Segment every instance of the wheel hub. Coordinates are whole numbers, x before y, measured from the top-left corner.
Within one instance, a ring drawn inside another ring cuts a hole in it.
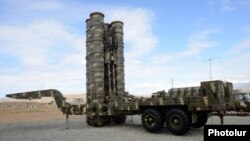
[[[180,121],[178,120],[180,119],[175,118],[174,120],[174,124],[178,125]]]
[[[171,120],[171,122],[172,126],[173,126],[178,128],[181,124],[181,122],[180,117],[176,116],[173,116]]]
[[[146,123],[150,126],[154,125],[154,121],[155,123],[154,118],[155,117],[149,116],[147,116],[145,119]]]

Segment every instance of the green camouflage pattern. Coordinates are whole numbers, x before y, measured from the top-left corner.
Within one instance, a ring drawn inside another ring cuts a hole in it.
[[[110,23],[104,23],[104,14],[98,12],[90,13],[90,17],[86,21],[86,101],[86,105],[81,105],[76,106],[65,102],[65,99],[61,93],[57,90],[45,90],[13,94],[6,96],[21,99],[33,99],[40,98],[44,96],[50,96],[54,97],[58,107],[61,108],[62,112],[68,115],[72,113],[80,115],[84,113],[82,109],[86,106],[87,124],[95,126],[102,126],[103,124],[110,123],[111,120],[122,122],[124,116],[131,115],[142,114],[145,109],[152,108],[166,112],[172,108],[179,108],[183,109],[192,116],[192,123],[196,122],[198,113],[223,112],[228,110],[228,108],[233,106],[233,99],[232,94],[233,88],[232,83],[218,80],[201,82],[200,86],[180,88],[173,88],[168,90],[168,92],[160,91],[153,93],[151,97],[136,97],[125,92],[124,52],[123,31],[123,22],[119,21],[114,21]]]
[[[224,91],[225,88],[229,89],[233,85],[230,83],[217,80],[218,81],[213,81],[201,82],[201,86],[180,88],[173,88],[168,91],[168,93],[164,91],[153,93],[151,97],[136,97],[132,95],[126,94],[121,94],[117,96],[113,97],[106,103],[98,99],[91,101],[91,104],[86,104],[86,109],[90,109],[89,113],[85,113],[90,117],[97,116],[107,116],[128,115],[141,114],[141,113],[145,107],[163,107],[182,106],[187,108],[189,112],[196,112],[203,111],[207,112],[218,111],[227,111],[228,106],[231,102],[227,103],[223,98],[227,95],[232,96],[232,93],[226,93],[231,91]],[[62,112],[70,115],[73,114],[80,115],[84,113],[84,105],[78,105],[78,106],[67,103],[61,93],[57,90],[52,89],[50,90],[32,91],[30,92],[18,93],[6,95],[8,97],[19,99],[38,99],[42,97],[54,97],[58,107]]]
[[[86,75],[87,81],[86,85],[87,89],[86,94],[87,96],[86,113],[89,117],[97,115],[103,116],[107,115],[109,116],[115,114],[113,110],[112,102],[115,97],[119,95],[125,95],[124,68],[124,58],[123,27],[123,22],[119,21],[114,21],[110,23],[104,23],[104,15],[98,12],[90,13],[90,18],[86,20],[86,49],[87,53],[86,58]]]
[[[228,82],[225,82],[218,80],[212,81],[201,82],[201,86],[190,87],[180,88],[173,88],[168,91],[168,93],[164,91],[160,91],[152,94],[151,98],[145,97],[140,98],[134,97],[118,97],[113,100],[115,100],[114,105],[117,112],[123,113],[125,110],[127,114],[131,111],[131,114],[136,113],[140,113],[144,108],[149,106],[154,107],[169,107],[178,105],[187,107],[190,112],[205,111],[226,111],[233,106],[233,99],[231,99],[232,95],[232,83]],[[225,96],[227,94],[228,98]],[[224,90],[227,89],[227,91]]]

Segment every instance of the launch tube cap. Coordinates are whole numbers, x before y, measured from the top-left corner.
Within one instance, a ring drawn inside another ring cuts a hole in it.
[[[90,18],[92,15],[98,14],[103,16],[104,18],[104,14],[100,12],[93,12],[90,14]]]
[[[117,23],[121,23],[122,25],[125,24],[121,21],[115,21],[111,22],[111,25]]]
[[[89,18],[85,20],[86,23],[91,20],[89,19],[91,18]]]

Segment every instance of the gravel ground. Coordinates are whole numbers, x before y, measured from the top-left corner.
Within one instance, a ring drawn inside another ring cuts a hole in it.
[[[131,117],[128,117],[126,123],[123,125],[112,125],[99,128],[92,127],[88,126],[85,122],[85,116],[79,116],[70,118],[69,125],[69,129],[65,129],[66,125],[64,120],[55,120],[36,122],[25,122],[6,124],[0,124],[0,141],[21,141],[19,140],[28,141],[100,141],[138,141],[160,141],[164,140],[173,141],[203,141],[203,128],[197,129],[192,129],[184,136],[176,136],[171,133],[165,128],[158,133],[149,133],[142,127],[141,122],[139,116],[133,116],[133,121],[131,121]],[[225,124],[250,124],[250,116],[243,117],[229,116],[225,118]],[[219,124],[219,117],[210,117],[207,124]]]

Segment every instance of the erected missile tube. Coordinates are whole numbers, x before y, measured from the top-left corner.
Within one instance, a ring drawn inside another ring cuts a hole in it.
[[[100,102],[103,101],[104,97],[104,51],[103,53],[104,47],[103,40],[104,36],[103,21],[104,15],[101,13],[95,12],[97,13],[92,13],[90,16],[91,24],[90,29],[91,35],[91,39],[90,54],[86,57],[90,60],[86,60],[90,63],[89,69],[90,73],[90,89],[91,93],[90,93],[92,97],[92,101],[96,100]]]
[[[104,22],[104,15],[98,12],[90,13],[90,18],[86,20],[87,27],[86,28],[86,54],[87,52],[86,60],[86,64],[87,92],[87,103],[86,107],[87,123],[94,126],[100,126],[107,122],[113,119],[120,123],[125,121],[125,116],[123,116],[114,111],[114,102],[118,95],[125,93],[124,70],[124,58],[123,27],[123,23],[120,21],[115,21],[110,24]]]
[[[102,126],[104,122],[103,121],[103,117],[100,116],[105,115],[106,109],[103,110],[103,106],[105,99],[105,94],[104,87],[105,89],[104,68],[104,25],[103,21],[104,17],[103,13],[95,12],[90,14],[90,20],[86,20],[87,26],[87,54],[86,58],[87,66],[87,74],[86,72],[87,78],[87,101],[86,108],[87,122],[89,125],[98,126]]]
[[[116,66],[115,67],[116,84],[117,90],[115,90],[119,92],[120,93],[125,93],[125,89],[124,68],[124,51],[123,34],[123,22],[119,21],[115,21],[111,23],[111,27],[113,30],[113,43],[115,47],[114,51],[115,53],[115,58],[114,58]]]
[[[90,78],[90,69],[91,71],[90,66],[89,58],[91,51],[91,34],[90,29],[91,23],[90,19],[87,19],[86,22],[86,61],[87,59],[86,64],[86,98],[87,102],[91,101],[91,99],[92,99],[90,94],[91,92],[90,83],[91,85],[90,81],[91,83]]]
[[[112,88],[112,82],[110,78],[111,78],[112,72],[110,71],[111,67],[111,58],[110,60],[111,56],[110,52],[111,50],[111,42],[112,44],[111,40],[112,38],[110,36],[110,24],[106,23],[104,25],[104,44],[105,48],[104,46],[105,58],[104,57],[105,61],[104,67],[105,71],[104,76],[105,74],[105,90],[106,98],[111,96],[113,91]]]

